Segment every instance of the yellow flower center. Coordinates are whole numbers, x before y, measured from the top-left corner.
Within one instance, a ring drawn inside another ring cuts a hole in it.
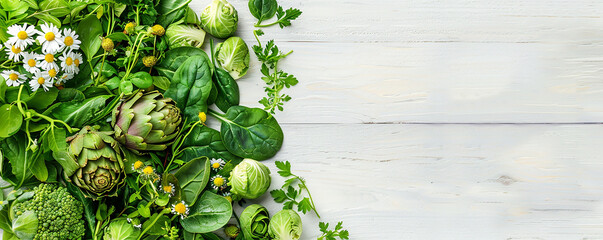
[[[143,166],[143,162],[138,160],[139,161],[136,161],[133,165],[134,169],[139,169]],[[70,59],[69,57],[68,59]]]
[[[57,75],[57,71],[54,69],[50,69],[48,72],[49,76],[51,77],[55,77]]]
[[[21,52],[21,48],[13,46],[12,45],[11,50],[12,52],[16,54],[19,54]]]
[[[230,196],[225,196],[225,197],[228,201],[232,203],[232,197]]]
[[[45,83],[45,79],[43,77],[39,77],[38,79],[38,83],[41,85]]]
[[[27,32],[25,31],[20,31],[19,33],[18,31],[17,37],[22,40],[25,40],[28,36]]]
[[[181,203],[179,203],[174,206],[174,211],[180,214],[185,214],[186,212],[186,208],[185,204]]]
[[[71,66],[73,63],[73,59],[71,57],[67,57],[65,61],[65,62],[67,66]]]
[[[216,169],[220,168],[221,164],[218,162],[216,162],[212,164],[212,168]]]
[[[18,74],[14,73],[12,73],[9,75],[9,79],[13,81],[16,81],[18,78]]]
[[[55,34],[53,32],[49,32],[45,34],[45,39],[48,41],[53,41],[55,38]]]
[[[163,188],[164,192],[169,193],[171,193],[173,189],[171,185],[166,185],[168,186],[163,186]]]
[[[224,183],[224,178],[218,177],[213,180],[214,185],[218,186],[219,187],[223,185]]]
[[[49,63],[54,62],[54,55],[52,54],[46,54],[45,57],[45,61]]]
[[[153,168],[150,166],[148,166],[143,169],[143,173],[149,175],[153,173]]]
[[[78,66],[79,66],[80,62],[79,59],[75,59],[74,62],[75,65]]]
[[[27,62],[27,64],[31,67],[35,67],[36,65],[36,61],[33,59],[29,59]]]
[[[202,112],[201,111],[198,115],[199,119],[200,119],[201,123],[204,123],[205,122],[207,118],[206,113]]]
[[[73,45],[74,41],[72,37],[71,36],[67,36],[66,38],[65,36],[64,43],[66,46],[70,46]]]

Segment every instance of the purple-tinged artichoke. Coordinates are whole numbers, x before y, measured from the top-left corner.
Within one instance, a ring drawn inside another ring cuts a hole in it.
[[[115,133],[115,139],[120,143],[129,149],[138,153],[146,151],[161,151],[166,149],[173,141],[176,137],[179,131],[181,120],[180,110],[172,99],[168,98],[164,98],[162,94],[156,91],[146,93],[141,91],[126,99],[122,100],[121,104],[117,106],[113,112],[112,123]]]

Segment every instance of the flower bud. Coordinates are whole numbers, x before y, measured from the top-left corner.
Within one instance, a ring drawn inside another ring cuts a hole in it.
[[[114,42],[109,38],[105,38],[107,37],[103,38],[101,46],[105,51],[109,52],[114,49]]]
[[[134,22],[130,22],[128,23],[127,23],[124,30],[124,34],[129,35],[134,33],[135,28],[136,24]]]
[[[240,230],[236,225],[230,224],[225,227],[224,231],[227,237],[234,239],[235,238],[239,235],[240,231]]]
[[[155,65],[157,61],[157,59],[156,57],[151,55],[152,56],[147,56],[143,57],[142,62],[143,60],[143,64],[147,67],[151,67]]]
[[[165,30],[162,26],[157,24],[158,25],[154,25],[151,29],[153,31],[151,31],[153,35],[162,36],[165,34]]]

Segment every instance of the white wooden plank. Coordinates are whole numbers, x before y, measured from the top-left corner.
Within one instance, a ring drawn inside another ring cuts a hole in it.
[[[273,159],[265,162],[273,171],[273,188],[280,186],[282,179],[276,175],[273,160],[288,160],[292,162],[293,171],[306,178],[324,222],[343,221],[354,239],[599,239],[603,234],[603,189],[600,184],[603,180],[601,156],[603,152],[603,125],[568,126],[564,125],[361,125],[354,124],[294,125],[285,124],[284,128],[287,137],[282,151]],[[317,219],[310,214],[304,217],[304,240],[315,239],[318,233]],[[257,202],[267,206],[272,214],[280,207],[267,197]]]
[[[290,28],[269,28],[263,40],[276,38],[281,49],[296,51],[279,66],[298,77],[301,84],[287,91],[294,99],[284,107],[289,111],[278,114],[279,121],[288,123],[437,122],[520,122],[524,123],[553,122],[603,122],[602,85],[600,78],[603,68],[602,21],[603,1],[400,1],[396,0],[384,1],[337,0],[333,1],[301,1],[282,3],[304,9],[303,17]],[[252,66],[249,75],[239,81],[242,90],[242,105],[259,106],[257,102],[263,95],[258,63],[252,55]],[[247,10],[246,1],[232,1],[240,15],[240,34],[249,45],[253,44],[251,16]],[[200,11],[207,1],[194,1],[191,5]]]

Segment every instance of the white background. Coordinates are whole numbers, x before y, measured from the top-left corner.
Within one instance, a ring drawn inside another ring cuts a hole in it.
[[[299,85],[287,91],[293,98],[277,116],[285,132],[285,143],[280,153],[267,163],[274,169],[273,160],[290,160],[294,171],[306,177],[324,221],[333,223],[342,220],[354,239],[603,239],[603,74],[603,1],[593,0],[466,0],[437,1],[413,0],[302,0],[290,1],[280,0],[281,5],[303,9],[302,17],[286,29],[268,28],[262,42],[273,38],[284,51],[295,50],[282,64],[283,69],[296,75],[300,81]],[[256,106],[263,93],[256,57],[252,57],[252,70],[240,81],[243,105]],[[254,44],[252,19],[245,0],[232,0],[240,15],[238,35],[244,38],[250,46]],[[304,239],[316,239],[318,218],[310,214],[304,217]],[[268,206],[273,214],[279,207],[268,196],[259,202]],[[192,6],[200,11],[209,1],[193,0]],[[273,173],[274,189],[282,180]]]

